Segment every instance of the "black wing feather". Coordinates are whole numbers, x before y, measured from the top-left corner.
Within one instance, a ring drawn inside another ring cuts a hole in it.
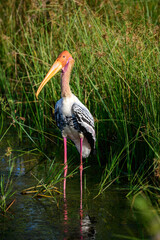
[[[94,150],[95,146],[95,141],[96,141],[95,137],[94,120],[91,114],[88,109],[84,108],[77,104],[73,104],[72,109],[74,115],[78,123],[80,131],[82,132],[87,139],[91,146],[92,151]]]
[[[58,127],[62,132],[63,129],[66,125],[66,123],[62,113],[61,113],[58,102],[57,103],[55,107],[55,114],[54,112],[55,116],[56,123]]]

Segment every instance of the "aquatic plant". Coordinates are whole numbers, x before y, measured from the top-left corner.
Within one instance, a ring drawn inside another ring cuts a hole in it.
[[[15,199],[13,199],[13,195],[16,193],[13,191],[13,180],[11,174],[12,174],[13,166],[13,162],[10,167],[10,169],[7,179],[5,179],[7,178],[3,176],[5,175],[1,175],[0,184],[0,208],[2,213],[7,213],[7,212],[11,207],[15,201]]]
[[[137,220],[144,228],[148,235],[149,236],[153,239],[157,239],[158,240],[160,236],[160,220],[159,211],[158,213],[159,206],[155,206],[151,201],[147,194],[137,193],[132,199],[131,204],[133,211],[134,214]]]

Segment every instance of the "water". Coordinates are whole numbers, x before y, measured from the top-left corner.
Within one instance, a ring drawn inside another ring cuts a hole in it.
[[[34,198],[30,195],[22,195],[21,192],[25,189],[38,183],[32,174],[39,177],[44,175],[45,163],[41,163],[41,166],[37,165],[33,170],[27,173],[36,163],[35,156],[26,154],[19,156],[19,153],[12,153],[12,157],[18,155],[15,159],[15,165],[13,170],[14,188],[16,192],[12,199],[16,199],[13,205],[5,216],[0,215],[0,239],[5,240],[15,240],[19,239],[30,240],[53,240],[82,239],[86,240],[93,239],[99,240],[110,239],[123,239],[126,237],[130,237],[127,239],[132,239],[131,237],[138,237],[135,239],[141,239],[144,233],[144,229],[137,222],[126,197],[126,192],[121,190],[115,186],[106,190],[104,194],[94,199],[97,193],[97,185],[99,182],[101,173],[96,166],[88,167],[90,168],[84,170],[83,176],[86,183],[86,187],[83,186],[83,195],[81,199],[80,194],[79,173],[67,179],[67,186],[65,200],[63,194],[57,196],[57,204],[53,199],[43,198]],[[8,159],[11,157],[3,155],[6,151],[8,145],[7,141],[1,147],[1,168],[0,173],[7,177],[9,172],[9,168]],[[63,192],[63,182],[58,185],[59,190]],[[34,159],[33,162],[29,160]]]

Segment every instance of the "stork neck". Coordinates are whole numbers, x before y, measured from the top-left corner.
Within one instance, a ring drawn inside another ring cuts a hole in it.
[[[74,65],[74,61],[69,61],[66,65],[62,71],[61,80],[61,97],[70,97],[72,95],[69,83],[70,81],[70,77],[73,65]]]

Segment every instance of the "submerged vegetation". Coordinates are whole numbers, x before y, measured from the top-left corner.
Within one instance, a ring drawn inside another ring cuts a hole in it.
[[[97,151],[94,160],[100,167],[105,165],[105,169],[102,173],[100,192],[104,191],[108,185],[115,181],[120,182],[127,178],[130,184],[135,187],[135,192],[143,188],[156,188],[156,182],[160,176],[160,99],[159,36],[159,1],[123,1],[119,0],[97,1],[32,1],[9,0],[0,3],[0,51],[1,55],[0,76],[0,142],[6,132],[4,122],[7,117],[9,129],[13,127],[17,129],[17,133],[20,141],[24,140],[28,142],[48,159],[52,159],[59,155],[57,148],[62,142],[54,120],[54,104],[60,97],[60,76],[56,76],[44,89],[41,93],[38,102],[35,97],[35,93],[41,81],[56,58],[61,51],[67,50],[73,55],[75,62],[71,79],[71,88],[75,95],[89,108],[95,119],[97,141],[96,146]],[[51,143],[55,153],[48,154],[46,149]],[[71,160],[76,153],[70,144],[72,151]],[[89,160],[90,165],[94,164]]]

